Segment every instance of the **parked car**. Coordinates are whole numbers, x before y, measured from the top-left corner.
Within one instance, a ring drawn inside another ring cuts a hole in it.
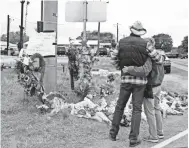
[[[102,56],[108,55],[108,52],[106,48],[100,48],[98,49],[96,54]]]
[[[11,48],[10,51],[11,56],[18,56],[19,54],[19,52],[18,48]]]
[[[1,55],[8,55],[8,51],[7,48],[3,48],[5,49],[1,49]],[[9,48],[9,50],[10,50],[10,49]]]
[[[164,67],[165,73],[171,73],[171,61],[166,55],[166,58],[164,62]]]
[[[57,55],[66,55],[66,48],[64,47],[58,47],[57,50]]]
[[[182,59],[184,59],[188,58],[188,54],[181,54],[180,57]]]

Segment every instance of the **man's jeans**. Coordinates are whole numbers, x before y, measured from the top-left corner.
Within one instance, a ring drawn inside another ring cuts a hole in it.
[[[113,119],[112,123],[112,127],[110,130],[110,134],[114,136],[116,136],[118,133],[119,129],[119,125],[122,118],[125,106],[128,101],[131,94],[132,92],[132,99],[133,109],[131,123],[131,129],[129,137],[130,140],[137,140],[139,133],[141,119],[142,105],[144,97],[144,92],[146,85],[140,85],[124,83],[120,85],[120,91],[119,98],[116,105]]]
[[[151,138],[156,139],[159,137],[157,135],[163,134],[162,119],[160,108],[160,96],[161,88],[159,85],[158,87],[154,87],[152,88],[153,92],[154,99],[149,98],[145,98],[144,101],[144,109],[147,119],[147,120],[149,127],[149,133]]]

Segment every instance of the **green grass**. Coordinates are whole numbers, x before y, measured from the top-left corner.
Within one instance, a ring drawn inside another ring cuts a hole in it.
[[[119,135],[120,140],[114,143],[108,140],[108,136],[109,128],[106,124],[97,122],[92,120],[85,119],[76,117],[69,114],[69,110],[64,110],[60,112],[49,120],[46,115],[42,115],[36,108],[35,106],[41,103],[35,97],[31,98],[24,99],[23,93],[23,89],[17,82],[17,77],[13,70],[4,70],[1,74],[1,143],[1,148],[8,148],[16,142],[18,148],[77,148],[111,148],[128,147],[128,136],[130,128],[121,128]],[[169,118],[164,121],[166,139],[173,135],[187,128],[187,121],[188,117],[185,112],[184,116],[169,116]],[[68,72],[63,73],[59,67],[58,72],[58,91],[62,93],[67,93],[69,98],[68,97],[67,101],[77,103],[80,99],[80,98],[74,94],[70,87],[70,82]],[[116,77],[114,84],[116,91],[113,95],[106,97],[107,102],[108,102],[118,97],[119,89],[120,78]],[[93,81],[96,85],[96,89],[99,90],[100,84],[104,83],[106,79],[105,77],[98,77],[94,77]],[[106,67],[112,69],[109,62],[101,59],[103,61],[96,64],[95,67],[102,68]],[[148,131],[147,123],[142,123],[141,128],[141,136],[147,135]],[[141,147],[147,148],[154,145],[144,142]],[[99,97],[98,95],[93,101],[97,101]]]

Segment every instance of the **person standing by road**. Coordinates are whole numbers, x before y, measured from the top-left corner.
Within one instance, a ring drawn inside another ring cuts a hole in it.
[[[119,98],[116,105],[114,114],[111,128],[109,133],[109,137],[112,141],[116,141],[116,137],[118,133],[119,129],[119,125],[122,118],[124,109],[128,101],[131,94],[132,92],[132,97],[133,109],[131,123],[131,128],[129,136],[130,142],[130,146],[133,147],[138,145],[142,142],[141,141],[138,136],[139,136],[139,132],[141,119],[141,114],[144,95],[144,91],[146,87],[147,81],[147,76],[143,77],[133,76],[128,73],[123,73],[125,72],[121,71],[121,82]],[[146,41],[140,37],[146,33],[146,29],[143,28],[142,24],[138,21],[137,20],[130,28],[131,33],[129,37],[124,38],[119,41],[117,58],[117,67],[122,70],[125,66],[140,66],[144,65],[149,56],[150,57],[154,60],[158,61],[161,59],[161,55]],[[148,67],[150,72],[152,67]]]
[[[164,57],[160,58],[163,60],[158,62],[152,61],[152,70],[148,76],[148,81],[144,95],[144,109],[149,127],[149,133],[150,135],[146,137],[144,137],[145,142],[146,141],[155,143],[159,141],[158,139],[162,139],[164,138],[162,122],[161,110],[160,103],[160,99],[161,85],[163,81],[164,75],[164,68],[163,63],[165,59],[165,55],[161,55]],[[144,66],[139,67],[135,66],[126,67],[122,70],[134,76],[139,76],[141,77],[146,76],[146,73],[150,72],[146,70],[149,70],[145,67],[150,67],[148,60],[144,65]],[[153,38],[148,38],[147,40],[154,46],[159,49],[156,51],[160,51],[161,46],[159,48],[157,43],[155,46],[155,42]]]

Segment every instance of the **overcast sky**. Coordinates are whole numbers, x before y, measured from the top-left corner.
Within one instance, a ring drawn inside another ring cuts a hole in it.
[[[147,33],[145,37],[160,33],[167,33],[172,36],[173,40],[173,46],[179,46],[184,36],[188,35],[188,4],[187,0],[109,0],[107,12],[107,21],[101,24],[101,31],[109,31],[116,34],[116,28],[113,24],[120,23],[119,30],[120,38],[124,35],[130,35],[129,28],[133,23],[134,21],[138,20],[142,22],[143,26],[147,29]],[[7,15],[9,14],[13,20],[11,20],[10,31],[19,30],[20,20],[20,12],[21,7],[20,0],[0,0],[0,7],[1,5],[0,14],[1,34],[6,32],[6,27]],[[59,0],[58,11],[58,36],[61,36],[65,38],[71,37],[75,37],[79,36],[83,28],[82,23],[71,23],[65,22],[65,4],[67,0]],[[28,16],[27,31],[30,35],[32,31],[36,27],[36,23],[40,20],[40,0],[30,0],[30,4],[28,7]],[[98,23],[87,23],[87,30],[98,30]]]

